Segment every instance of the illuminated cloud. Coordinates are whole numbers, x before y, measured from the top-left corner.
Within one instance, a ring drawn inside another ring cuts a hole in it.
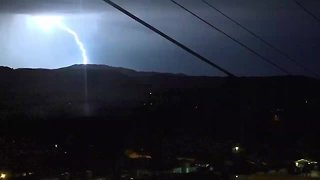
[[[86,50],[84,45],[76,31],[74,30],[65,23],[63,22],[63,18],[60,16],[30,16],[28,19],[36,26],[43,30],[43,31],[48,32],[52,31],[54,28],[62,30],[71,35],[72,35],[81,52],[82,56],[82,63],[84,64],[88,64],[89,60],[87,53],[87,50]]]

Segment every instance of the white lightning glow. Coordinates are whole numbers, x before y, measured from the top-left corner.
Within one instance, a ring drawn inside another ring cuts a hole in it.
[[[63,22],[63,18],[59,16],[32,16],[32,21],[35,25],[43,30],[43,31],[48,32],[52,31],[54,28],[58,28],[68,33],[73,37],[81,52],[82,58],[82,63],[84,64],[88,64],[89,60],[88,55],[87,57],[87,52],[84,45],[79,36],[74,30],[69,27]]]
[[[46,32],[49,32],[53,30],[53,28],[60,26],[61,23],[62,25],[62,17],[58,16],[31,16],[31,21],[33,24],[31,25],[34,25],[42,30]]]

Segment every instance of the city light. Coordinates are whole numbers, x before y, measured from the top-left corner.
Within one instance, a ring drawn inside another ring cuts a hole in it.
[[[8,176],[4,173],[1,173],[0,175],[0,179],[4,179]]]
[[[305,166],[306,166],[306,164],[310,165],[311,164],[315,164],[319,163],[315,161],[311,161],[306,159],[300,159],[296,161],[295,162],[295,166],[299,168],[301,168]]]
[[[240,151],[240,147],[239,146],[235,146],[232,148],[232,152],[235,153],[239,153]]]

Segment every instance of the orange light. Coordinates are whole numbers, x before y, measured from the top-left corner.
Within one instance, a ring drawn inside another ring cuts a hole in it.
[[[7,175],[5,173],[1,173],[0,175],[0,179],[5,179]]]

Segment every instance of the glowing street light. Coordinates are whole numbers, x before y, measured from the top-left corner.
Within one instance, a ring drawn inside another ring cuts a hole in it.
[[[235,153],[239,153],[241,149],[240,148],[239,146],[235,146],[232,148],[232,152]]]
[[[1,173],[0,175],[0,179],[4,179],[8,176],[4,173]]]

